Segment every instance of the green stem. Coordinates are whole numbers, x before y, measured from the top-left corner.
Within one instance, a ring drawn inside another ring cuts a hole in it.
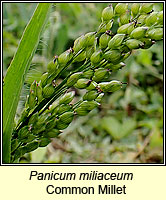
[[[79,106],[83,101],[82,99],[80,100],[73,105],[73,110]]]
[[[40,113],[40,116],[53,102],[57,99],[66,91],[67,91],[68,88],[65,86],[64,87],[59,89],[56,94],[45,106]]]
[[[76,70],[71,73],[56,87],[54,92],[52,96],[50,98],[46,98],[41,101],[39,105],[36,106],[29,116],[27,116],[21,123],[17,125],[16,129],[17,133],[23,126],[27,125],[30,118],[34,113],[39,112],[42,108],[46,106],[46,108],[43,110],[46,110],[47,107],[48,109],[48,106],[56,100],[59,96],[63,94],[61,90],[66,83],[69,77],[70,76],[74,73],[80,71],[80,69],[84,68],[90,63],[87,63],[87,60],[86,63],[85,63]],[[58,96],[56,95],[58,92]],[[79,55],[78,53],[77,56]],[[67,87],[66,90],[68,89]],[[43,113],[44,111],[42,111],[42,112]]]
[[[84,50],[85,49],[81,49],[80,51],[76,53],[73,57],[62,69],[54,78],[54,80],[59,78],[64,71],[66,70],[76,57],[80,55]]]
[[[55,92],[53,92],[57,94],[54,96],[53,97],[47,104],[43,110],[42,110],[40,114],[42,114],[55,100],[61,96],[64,92],[65,91],[69,88],[66,86],[65,85],[69,77],[70,76],[74,73],[81,71],[83,70],[81,69],[87,67],[90,63],[86,61],[81,67],[74,71],[65,78],[57,87]]]
[[[47,23],[52,4],[50,3],[39,3],[36,8],[32,17],[26,27],[23,34],[16,52],[8,69],[6,75],[4,79],[3,92],[3,145],[3,149],[2,153],[3,153],[2,159],[3,159],[2,163],[10,163],[11,153],[11,140],[12,134],[14,127],[14,119],[16,112],[22,87],[25,80],[26,75],[30,67],[30,64],[37,48],[40,39],[45,27]]]
[[[106,62],[104,59],[96,66],[91,67],[90,59],[87,59],[84,64],[77,69],[75,70],[71,73],[56,87],[54,92],[52,96],[50,98],[44,99],[43,100],[39,105],[37,105],[30,115],[26,118],[19,124],[18,125],[16,129],[17,131],[27,124],[30,118],[33,114],[42,110],[40,113],[41,114],[58,98],[64,93],[60,90],[62,90],[68,79],[72,74],[81,71],[87,71],[89,69],[95,69],[99,67],[107,64],[107,60]],[[84,49],[82,49],[77,53],[73,56],[73,57],[54,78],[54,79],[58,79],[63,72],[63,71],[67,69],[67,68],[72,62],[76,57],[82,53]],[[104,53],[110,50],[108,48],[104,50]],[[65,91],[69,88],[66,87],[64,91]],[[104,23],[103,26],[105,25]],[[43,108],[45,109],[42,109]]]

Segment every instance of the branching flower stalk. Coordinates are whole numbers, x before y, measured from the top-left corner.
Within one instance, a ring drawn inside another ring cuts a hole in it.
[[[86,115],[93,109],[98,107],[105,93],[111,93],[121,89],[124,84],[127,84],[117,80],[111,80],[111,72],[119,70],[125,66],[124,62],[131,54],[133,49],[149,49],[155,42],[163,39],[163,11],[155,12],[153,10],[153,3],[134,3],[130,5],[123,3],[118,3],[114,8],[111,4],[103,10],[101,17],[102,21],[96,32],[90,32],[83,35],[76,39],[73,47],[58,56],[47,65],[47,72],[43,74],[39,82],[34,81],[31,86],[29,95],[28,95],[24,110],[16,127],[13,132],[11,150],[11,159],[13,163],[17,159],[18,159],[26,153],[30,152],[40,147],[45,147],[51,142],[51,138],[57,137],[62,131],[69,126],[75,116],[82,116]],[[75,70],[71,71],[60,84],[56,83],[58,79],[65,70],[73,63],[84,62],[84,63]],[[74,88],[87,90],[86,92],[78,102],[72,103],[75,96]],[[117,18],[119,25],[116,34],[113,34],[111,29],[115,21]]]

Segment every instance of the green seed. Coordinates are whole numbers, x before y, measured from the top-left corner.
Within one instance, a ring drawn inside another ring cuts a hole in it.
[[[89,83],[89,79],[81,78],[83,79],[79,79],[75,85],[74,85],[76,88],[83,89],[87,87]]]
[[[144,25],[145,23],[145,19],[146,21],[147,14],[143,14],[139,16],[137,20],[137,24],[140,26]]]
[[[85,100],[90,101],[95,100],[99,94],[96,90],[94,90],[86,92],[84,96],[83,97],[84,102]]]
[[[41,83],[42,87],[46,86],[47,82],[48,74],[48,72],[44,73],[41,77]]]
[[[62,105],[57,105],[59,106],[51,107],[49,110],[52,116],[54,116],[58,113],[59,107]],[[63,103],[63,105],[64,105],[64,104]]]
[[[140,48],[144,46],[144,43],[138,40],[134,39],[130,39],[126,41],[125,45],[130,49],[136,49]]]
[[[118,90],[122,87],[122,83],[121,82],[116,80],[111,80],[113,81],[100,83],[99,84],[100,89],[104,92],[114,92]]]
[[[72,59],[73,55],[73,53],[71,49],[68,50],[64,52],[58,57],[58,61],[59,65],[65,66],[64,65],[66,64]]]
[[[90,111],[99,106],[100,104],[97,102],[93,100],[91,101],[83,101],[80,105],[80,106],[78,107],[83,108],[88,111]]]
[[[67,124],[71,123],[74,117],[74,113],[72,112],[65,112],[65,113],[59,116],[59,120],[63,123]]]
[[[125,24],[119,27],[117,31],[117,33],[122,34],[127,34],[127,32],[130,26],[133,25],[133,21],[132,23]]]
[[[74,41],[74,44],[73,49],[75,53],[79,52],[83,47],[81,41],[82,40],[83,40],[84,35],[82,35]]]
[[[132,31],[130,35],[131,38],[138,39],[143,38],[145,36],[146,32],[148,29],[148,27],[138,27]]]
[[[148,37],[155,40],[159,40],[163,39],[163,28],[155,28],[157,29],[153,29],[147,32]]]
[[[86,33],[84,37],[84,39],[86,42],[85,41],[83,47],[88,47],[93,46],[93,45],[95,41],[95,32],[88,32],[90,33]]]
[[[140,13],[150,13],[148,12],[152,11],[153,7],[153,3],[143,3],[140,9]]]
[[[29,127],[27,126],[25,126],[19,130],[18,135],[18,139],[22,139],[26,137],[30,134],[29,129]]]
[[[57,68],[58,63],[57,60],[54,64],[54,61],[50,61],[47,66],[47,70],[49,74],[51,74],[55,72]]]
[[[148,38],[141,38],[140,41],[144,43],[143,48],[143,49],[147,49],[150,48],[154,43],[155,45],[155,42]]]
[[[69,103],[74,99],[75,93],[76,92],[73,91],[69,92],[63,95],[59,100],[59,104],[68,104]]]
[[[101,35],[99,39],[99,45],[101,49],[103,49],[107,47],[108,45],[109,40],[110,42],[111,36],[109,34],[105,33]]]
[[[36,95],[33,90],[31,90],[27,100],[29,108],[32,109],[34,108],[37,102],[36,101]]]
[[[94,81],[93,80],[87,88],[86,86],[86,90],[90,90],[88,91],[96,89],[98,84]]]
[[[76,62],[80,62],[86,59],[86,52],[84,51],[80,53],[73,61],[73,63]]]
[[[109,41],[108,45],[109,49],[117,49],[122,43],[125,37],[125,34],[117,34]]]
[[[103,67],[106,69],[112,70],[111,69],[114,64],[112,63],[108,63]]]
[[[56,128],[59,130],[61,130],[65,129],[70,125],[68,124],[62,123],[60,120],[57,120]]]
[[[68,79],[66,85],[69,87],[73,86],[78,80],[82,75],[84,73],[80,72],[79,72],[72,74]]]
[[[41,122],[38,121],[34,126],[33,129],[33,133],[36,134],[44,130],[45,128],[45,121]]]
[[[48,115],[49,114],[45,114],[45,113],[41,115],[38,117],[38,119],[37,124],[41,124],[45,123],[46,119],[47,121]]]
[[[92,32],[88,33],[84,35],[81,36],[75,40],[73,48],[74,52],[76,52],[76,53],[82,49],[88,47],[88,46],[92,46],[94,44],[95,40],[95,32]]]
[[[38,102],[41,102],[43,98],[42,92],[41,81],[37,84],[36,93],[36,94]]]
[[[30,87],[30,91],[33,91],[36,96],[36,89],[37,87],[36,80],[34,81],[33,82]]]
[[[102,51],[100,50],[96,51],[92,54],[92,55],[90,59],[93,65],[95,65],[99,63],[102,59]]]
[[[88,102],[90,102],[86,100],[82,102],[79,106],[79,108],[80,108],[84,109],[88,111],[89,110],[88,107]]]
[[[99,103],[100,103],[104,95],[104,93],[100,93],[96,99],[94,100]]]
[[[31,125],[31,124],[35,124],[38,120],[38,117],[39,115],[37,111],[35,114],[33,114],[29,120],[28,124]]]
[[[39,142],[35,141],[34,141],[30,143],[29,143],[25,146],[22,148],[23,152],[24,152],[28,153],[33,151],[37,149],[39,146]]]
[[[113,24],[113,19],[112,19],[107,23],[105,29],[106,27],[105,33],[106,31],[111,29]]]
[[[86,56],[85,56],[88,60],[96,50],[96,46],[94,45],[90,47],[87,47],[85,52],[86,54]]]
[[[128,5],[129,4],[122,3],[118,3],[115,7],[115,14],[120,15],[126,12]]]
[[[134,18],[139,12],[140,7],[140,3],[133,3],[131,6],[131,11]]]
[[[102,21],[106,21],[106,22],[112,19],[114,15],[113,9],[112,5],[109,5],[109,6],[105,8],[102,12]]]
[[[118,64],[120,61],[122,57],[121,52],[118,50],[109,50],[111,51],[107,51],[104,55],[103,57],[108,61],[114,64]]]
[[[123,59],[122,57],[121,61],[125,61],[131,54],[131,50],[128,52],[123,54]],[[142,49],[142,46],[141,47]]]
[[[99,26],[97,33],[102,33],[106,32],[106,31],[111,29],[113,24],[113,19],[111,19],[108,23],[104,22],[105,23],[102,22]]]
[[[129,11],[128,9],[125,13],[120,16],[120,23],[121,25],[128,24],[130,22],[131,16]]]
[[[52,129],[51,131],[47,132],[46,131],[43,135],[44,138],[54,138],[58,136],[61,132],[57,129]]]
[[[124,54],[129,52],[130,50],[127,46],[123,45],[126,43],[124,42],[122,47],[121,50],[122,54],[124,55]]]
[[[157,22],[158,14],[158,12],[154,12],[152,13],[148,16],[147,16],[145,20],[145,24],[148,26],[151,26]]]
[[[50,83],[51,84],[47,84],[43,89],[43,96],[44,98],[48,98],[52,96],[55,90],[52,84]]]
[[[46,123],[44,122],[48,119],[44,116],[42,115],[41,114],[36,124],[34,125],[33,134],[37,134],[45,130]]]
[[[128,36],[135,28],[135,24],[136,23],[132,22],[131,21],[130,26],[128,26],[127,32]]]
[[[85,116],[86,115],[90,112],[89,111],[83,108],[80,107],[74,110],[75,111],[77,115],[81,116]]]
[[[106,32],[106,23],[104,22],[102,22],[99,26],[97,33],[102,33]]]
[[[39,147],[45,147],[52,141],[48,138],[40,138],[39,143]]]
[[[36,135],[37,135],[42,132],[45,131],[45,127],[46,129],[45,124],[45,123],[41,124],[36,124],[33,130],[33,134]]]
[[[159,11],[161,12],[158,12],[157,18],[158,16],[157,20],[157,23],[162,25],[163,23],[163,11]]]
[[[77,43],[74,43],[74,47],[73,48],[75,52],[77,52],[82,49],[93,45],[95,41],[95,32],[90,32],[86,34],[79,37],[78,39],[79,40],[75,42]]]
[[[98,107],[98,106],[101,104],[95,101],[88,101],[88,109],[89,111],[93,110],[93,109]]]
[[[113,71],[116,71],[123,68],[125,65],[126,67],[125,63],[121,62],[117,64],[116,65],[111,63],[106,65],[105,68],[109,69]]]
[[[20,142],[25,143],[30,143],[31,142],[36,138],[33,134],[29,134],[28,136],[22,139],[19,139]]]
[[[71,106],[67,104],[63,104],[59,105],[57,110],[56,113],[56,114],[60,115],[58,114],[62,114],[66,112],[71,111]]]
[[[94,74],[94,71],[90,69],[86,71],[83,73],[83,78],[90,79],[91,79]]]
[[[46,123],[46,130],[49,131],[47,130],[52,130],[56,125],[56,119],[54,118],[50,120]]]
[[[108,70],[103,68],[100,68],[96,69],[93,77],[92,80],[96,82],[100,82],[103,81],[103,80],[108,78],[109,74]]]

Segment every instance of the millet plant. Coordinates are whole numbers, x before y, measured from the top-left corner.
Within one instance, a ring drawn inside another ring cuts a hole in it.
[[[114,8],[111,4],[102,11],[101,18],[101,23],[95,32],[90,32],[82,35],[74,41],[74,45],[60,55],[56,55],[54,59],[49,62],[47,66],[47,71],[41,77],[39,82],[35,81],[31,84],[29,94],[26,101],[24,109],[19,120],[12,133],[11,144],[11,155],[10,162],[14,162],[26,153],[33,151],[39,147],[45,147],[51,142],[51,138],[55,138],[65,130],[73,120],[75,116],[82,116],[87,115],[90,111],[99,106],[102,99],[105,93],[112,93],[122,88],[126,83],[116,80],[111,80],[111,72],[121,70],[125,65],[125,60],[132,55],[132,50],[139,49],[148,49],[158,41],[163,39],[163,11],[154,12],[153,7],[153,3],[135,3],[131,4],[123,3],[118,3]],[[71,71],[59,84],[59,78],[63,72],[74,63],[78,63],[79,67]],[[75,88],[86,91],[79,101],[75,101]],[[112,30],[115,22],[119,25],[116,29],[116,32]]]

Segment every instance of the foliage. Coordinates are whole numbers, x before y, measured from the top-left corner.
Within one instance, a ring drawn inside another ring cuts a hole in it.
[[[100,108],[93,111],[86,116],[75,119],[73,123],[56,138],[54,138],[48,148],[38,149],[31,154],[26,154],[20,162],[30,162],[32,158],[32,162],[120,162],[162,162],[162,92],[162,56],[159,51],[163,43],[157,43],[147,50],[140,50],[132,51],[132,56],[127,59],[125,68],[117,72],[112,72],[111,79],[117,79],[124,82],[128,82],[128,86],[114,93],[105,96],[102,101]],[[37,52],[36,56],[43,66],[44,73],[46,64],[54,54],[53,53],[59,54],[67,48],[71,46],[73,40],[81,34],[94,29],[94,32],[99,24],[95,17],[90,17],[93,22],[85,20],[88,25],[83,23],[80,29],[80,24],[75,23],[72,28],[71,22],[76,22],[75,17],[83,19],[82,15],[89,11],[84,7],[97,11],[90,14],[99,18],[102,10],[106,5],[100,4],[69,4],[68,8],[66,4],[56,4],[56,11],[50,14],[57,16],[55,22],[51,17],[50,25],[44,35],[42,44],[47,43],[47,49]],[[35,78],[37,74],[31,69],[27,81],[27,85],[32,83],[34,79],[40,80],[40,73],[38,73],[39,79]],[[68,74],[68,70],[60,76],[62,79]],[[77,95],[82,95],[82,91],[76,89]],[[156,4],[154,8],[161,10],[160,5]],[[66,23],[61,23],[63,18],[68,19]],[[151,149],[156,150],[152,156],[150,155]],[[58,24],[58,17],[62,18]],[[77,66],[73,64],[73,69]],[[75,38],[74,33],[78,34]],[[59,36],[54,32],[58,33],[59,30]],[[54,22],[55,26],[51,26]],[[18,116],[20,114],[18,108]],[[59,26],[58,31],[56,26]],[[41,57],[44,60],[41,62]],[[36,161],[34,157],[38,158]],[[57,43],[60,42],[61,46]],[[39,154],[44,156],[38,156]],[[75,10],[72,15],[73,10]],[[29,155],[33,157],[28,157]]]
[[[10,143],[11,138],[11,134],[13,130],[13,123],[20,94],[23,83],[24,83],[25,77],[30,65],[30,63],[37,47],[41,33],[43,30],[46,23],[49,10],[50,6],[50,4],[39,4],[34,14],[27,27],[26,28],[16,53],[8,69],[8,73],[6,75],[4,79],[3,92],[3,161],[8,163],[9,161],[10,163],[10,156],[11,152],[10,149],[11,141]]]

